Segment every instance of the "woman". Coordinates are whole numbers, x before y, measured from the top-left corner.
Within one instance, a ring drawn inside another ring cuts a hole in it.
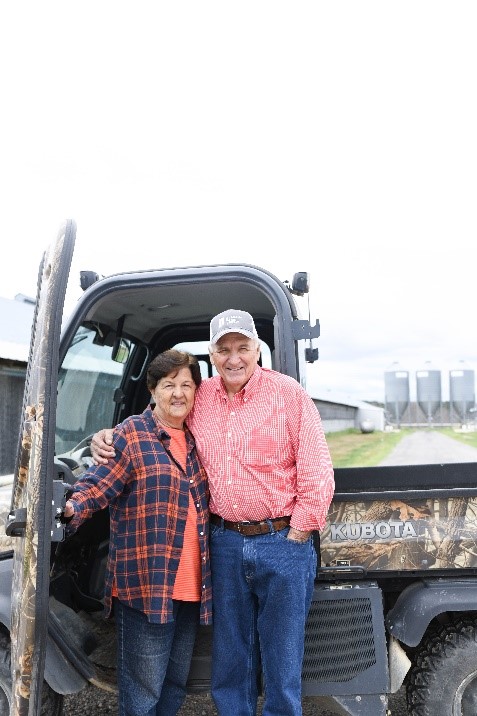
[[[175,716],[186,696],[186,685],[198,623],[209,624],[211,620],[211,586],[208,550],[208,490],[206,474],[199,461],[193,439],[184,422],[192,408],[196,389],[201,383],[200,365],[194,356],[177,350],[169,350],[160,354],[150,363],[147,374],[147,385],[152,397],[151,404],[142,414],[129,417],[115,429],[113,445],[117,454],[107,464],[90,468],[76,483],[64,511],[65,518],[71,518],[67,531],[74,531],[96,511],[110,506],[110,542],[105,584],[105,615],[109,616],[113,609],[117,626],[119,710],[121,716]]]

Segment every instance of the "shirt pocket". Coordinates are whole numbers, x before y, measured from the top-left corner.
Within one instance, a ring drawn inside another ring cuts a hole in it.
[[[276,416],[253,428],[247,434],[244,444],[244,460],[249,465],[265,471],[270,471],[274,470],[278,467],[283,467],[288,465],[292,462],[293,454],[292,446],[286,428],[286,420],[284,415],[276,415]]]

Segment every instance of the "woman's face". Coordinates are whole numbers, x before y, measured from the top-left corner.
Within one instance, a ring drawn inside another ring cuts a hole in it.
[[[163,426],[181,429],[187,416],[191,410],[193,406],[196,388],[190,369],[187,367],[182,367],[179,371],[170,373],[159,381],[156,386],[151,392],[152,397],[155,404],[154,412]]]

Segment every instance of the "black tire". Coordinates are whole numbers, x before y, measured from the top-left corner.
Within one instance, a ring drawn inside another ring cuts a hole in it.
[[[12,696],[11,662],[10,649],[10,639],[8,633],[0,630],[0,716],[9,716]],[[41,716],[62,716],[63,710],[63,696],[52,690],[50,686],[43,681],[41,711]]]
[[[466,618],[461,618],[452,623],[439,627],[428,636],[420,649],[416,652],[413,665],[408,676],[407,695],[408,712],[414,716],[475,716],[477,712],[477,621]]]
[[[12,687],[12,683],[10,667],[10,639],[4,632],[0,631],[0,716],[8,716],[10,709]]]

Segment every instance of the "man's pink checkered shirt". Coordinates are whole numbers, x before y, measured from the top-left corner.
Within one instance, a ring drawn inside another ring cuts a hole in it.
[[[195,404],[187,422],[195,438],[198,452],[209,478],[211,512],[231,521],[252,521],[291,515],[291,526],[299,530],[318,530],[323,528],[334,491],[333,467],[318,411],[311,398],[297,381],[280,373],[257,367],[246,385],[230,402],[221,378],[217,376],[203,381],[196,393]]]

